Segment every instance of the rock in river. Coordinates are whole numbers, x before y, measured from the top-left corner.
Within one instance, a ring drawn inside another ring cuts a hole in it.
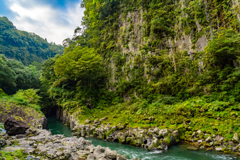
[[[4,122],[4,127],[8,135],[12,136],[15,135],[20,134],[24,134],[27,129],[29,129],[28,123],[27,125],[25,122],[24,122],[20,120],[16,120],[14,117],[10,117],[10,119],[9,117],[5,123]]]

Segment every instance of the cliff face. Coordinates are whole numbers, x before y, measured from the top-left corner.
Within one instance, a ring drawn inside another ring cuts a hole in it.
[[[123,1],[119,5],[119,10],[117,20],[105,25],[100,32],[103,40],[101,43],[101,50],[104,52],[112,52],[107,59],[110,74],[109,83],[109,89],[115,91],[121,88],[121,84],[125,86],[128,82],[135,81],[141,77],[145,77],[141,80],[147,83],[161,81],[165,84],[164,78],[168,77],[179,72],[183,75],[189,73],[190,66],[178,65],[186,58],[189,64],[194,60],[197,64],[197,69],[200,75],[205,65],[199,54],[207,45],[209,41],[213,39],[217,32],[223,29],[230,29],[239,30],[239,0],[217,2],[219,1],[195,0],[192,1],[184,0],[173,1],[143,1],[140,3],[133,1],[129,2]],[[138,97],[141,93],[135,89],[124,96],[127,101],[130,97]],[[117,27],[114,28],[115,23],[117,23]],[[130,86],[129,88],[134,88]]]

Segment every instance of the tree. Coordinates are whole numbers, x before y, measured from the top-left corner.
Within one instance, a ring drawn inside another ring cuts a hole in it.
[[[82,85],[82,87],[87,88],[91,91],[92,87],[100,81],[101,81],[103,72],[103,61],[101,56],[97,54],[97,52],[92,48],[83,48],[79,46],[76,46],[73,50],[67,53],[64,53],[63,56],[59,57],[56,61],[54,68],[55,74],[62,79],[66,79],[70,80],[75,81],[79,84],[77,85]]]
[[[13,88],[17,87],[16,86],[15,79],[16,81],[16,75],[14,71],[7,65],[6,61],[7,61],[5,56],[1,54],[0,55],[0,88],[4,89],[2,90],[9,94],[13,92]]]
[[[20,62],[16,60],[12,59],[7,60],[5,56],[0,54],[0,88],[1,88],[8,94],[13,94],[20,89],[25,89],[34,88],[36,89],[40,87],[40,79],[39,81],[40,75],[40,71],[37,71],[35,66],[25,66]]]

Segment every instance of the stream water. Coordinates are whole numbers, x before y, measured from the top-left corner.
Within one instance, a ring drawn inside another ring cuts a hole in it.
[[[143,160],[235,160],[239,159],[235,157],[230,155],[227,155],[212,151],[203,151],[205,150],[193,151],[187,150],[187,146],[185,145],[180,145],[171,147],[168,151],[164,153],[160,151],[157,151],[149,152],[146,150],[141,148],[123,144],[117,143],[113,143],[97,139],[91,138],[85,138],[87,139],[92,141],[92,142],[95,146],[99,145],[103,147],[108,147],[112,150],[116,150],[118,153],[127,155],[128,158],[140,158]],[[48,120],[48,126],[53,135],[56,134],[63,134],[68,137],[71,136],[71,132],[69,128],[65,126],[59,121],[56,120],[55,117],[49,117]]]

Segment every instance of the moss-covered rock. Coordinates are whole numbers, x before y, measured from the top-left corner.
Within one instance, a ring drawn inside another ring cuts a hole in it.
[[[239,134],[238,133],[234,133],[233,139],[232,139],[235,143],[239,143]]]
[[[122,132],[119,132],[117,135],[119,143],[125,143],[126,141],[126,134]]]

